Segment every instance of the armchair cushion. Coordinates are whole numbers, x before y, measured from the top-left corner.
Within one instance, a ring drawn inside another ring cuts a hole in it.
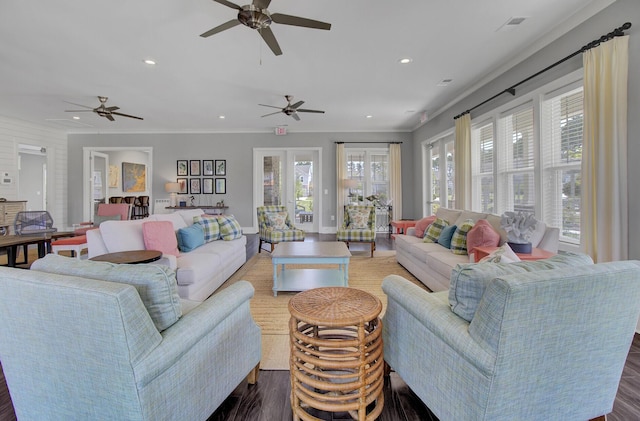
[[[369,228],[368,223],[370,213],[368,210],[352,209],[348,209],[350,222],[346,229],[365,229]]]
[[[580,266],[593,264],[593,260],[587,254],[571,253],[562,253],[550,258],[536,261],[524,261],[513,263],[494,263],[490,262],[482,263],[459,264],[452,270],[450,282],[449,301],[452,311],[466,321],[472,321],[481,299],[489,282],[496,277],[512,274],[554,269],[570,266]]]
[[[268,221],[268,225],[274,229],[282,230],[290,228],[287,224],[287,219],[288,213],[283,211],[279,212],[266,212],[267,219]]]
[[[30,269],[41,272],[75,276],[104,281],[128,284],[135,287],[158,331],[163,331],[175,323],[182,315],[175,274],[174,270],[166,266],[156,265],[137,265],[117,264],[70,259],[54,254],[48,254],[43,258],[36,260],[32,265]]]

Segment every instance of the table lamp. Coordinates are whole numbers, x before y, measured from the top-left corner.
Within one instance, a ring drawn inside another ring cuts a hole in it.
[[[171,207],[175,207],[177,206],[176,199],[176,194],[180,192],[181,188],[180,183],[176,182],[168,182],[166,183],[165,184],[165,191],[169,193],[170,193],[170,205]]]
[[[349,190],[348,196],[351,201],[353,202],[353,197],[356,196],[353,192],[352,189],[358,187],[359,181],[355,179],[345,179],[344,178],[343,183],[344,188]]]

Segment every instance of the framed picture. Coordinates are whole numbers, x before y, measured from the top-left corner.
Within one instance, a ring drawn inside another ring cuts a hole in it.
[[[226,160],[215,160],[215,175],[218,176],[226,176]]]
[[[226,178],[216,178],[215,181],[215,193],[218,194],[226,194]]]
[[[212,178],[203,178],[202,181],[202,193],[205,194],[213,194],[214,192],[214,179]]]
[[[214,174],[214,161],[212,160],[203,160],[202,163],[202,175],[205,176],[213,176]]]
[[[180,176],[187,176],[188,174],[188,161],[186,160],[177,160],[177,175]]]
[[[190,176],[197,176],[201,175],[201,173],[200,160],[190,160]]]
[[[146,192],[146,165],[142,164],[122,162],[122,178],[123,192]]]
[[[180,192],[177,193],[180,194],[188,194],[188,189],[187,178],[177,178],[176,182],[177,181],[179,183],[180,187]]]
[[[192,194],[201,194],[201,182],[200,178],[190,178],[190,189],[189,193]]]

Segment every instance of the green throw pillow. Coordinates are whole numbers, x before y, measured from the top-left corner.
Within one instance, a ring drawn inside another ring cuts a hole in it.
[[[454,254],[463,255],[467,255],[467,235],[468,233],[474,225],[474,223],[470,218],[460,225],[455,231],[451,240],[451,249]]]
[[[437,243],[440,235],[443,229],[449,225],[448,221],[441,218],[437,218],[426,230],[423,238],[423,242],[430,243]]]

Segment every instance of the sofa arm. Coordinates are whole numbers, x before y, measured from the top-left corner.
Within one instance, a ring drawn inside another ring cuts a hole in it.
[[[109,252],[103,240],[101,232],[99,228],[97,229],[93,229],[86,231],[87,240],[88,248],[88,258],[92,258],[96,256],[105,254],[109,253]]]
[[[221,324],[235,312],[241,313],[240,319],[246,318],[246,322],[252,327],[259,329],[251,317],[249,303],[254,294],[254,287],[248,281],[240,281],[218,292],[203,302],[162,333],[163,341],[145,357],[135,368],[138,385],[143,387],[170,368],[197,343]]]
[[[383,280],[382,289],[387,294],[389,303],[384,318],[386,327],[390,327],[392,320],[394,324],[408,330],[422,328],[427,329],[434,340],[438,340],[444,343],[461,357],[484,373],[491,373],[495,364],[495,355],[486,351],[470,336],[468,331],[469,323],[452,312],[449,305],[436,297],[433,293],[428,292],[400,276],[396,275],[389,275]],[[385,338],[385,343],[396,340],[396,338]],[[393,336],[394,332],[389,330],[389,335]],[[421,326],[414,325],[418,322]]]

